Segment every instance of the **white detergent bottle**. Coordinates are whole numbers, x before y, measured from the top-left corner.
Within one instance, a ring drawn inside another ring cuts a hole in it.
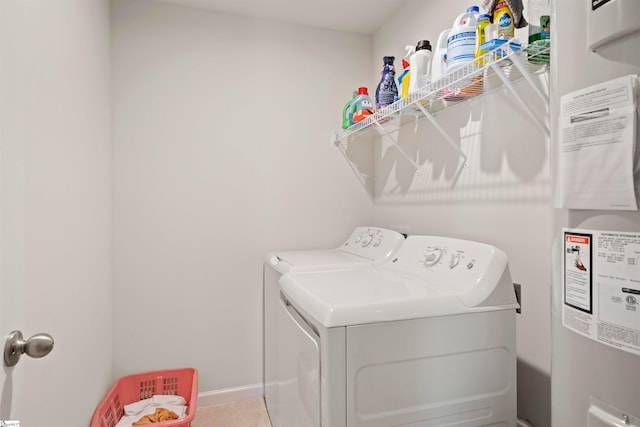
[[[436,47],[432,62],[431,71],[432,82],[435,82],[442,78],[446,73],[446,63],[445,58],[447,51],[447,42],[449,34],[452,29],[446,29],[440,33],[435,47]]]
[[[431,64],[433,56],[431,49],[431,43],[427,40],[421,40],[416,44],[415,52],[410,57],[410,64],[411,76],[409,86],[409,94],[412,94],[421,89],[425,88],[431,81]]]
[[[447,40],[447,73],[459,68],[469,63],[474,61],[475,56],[476,40],[477,20],[479,13],[479,6],[470,6],[466,12],[458,16],[453,24]]]

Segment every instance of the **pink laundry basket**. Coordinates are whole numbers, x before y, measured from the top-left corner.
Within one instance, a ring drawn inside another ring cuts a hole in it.
[[[150,398],[154,395],[178,395],[184,397],[188,407],[186,415],[183,419],[153,423],[153,427],[188,427],[195,416],[198,390],[198,374],[196,369],[190,368],[153,371],[122,377],[114,384],[105,397],[99,404],[94,413],[89,427],[115,427],[124,413],[124,406],[142,400]]]

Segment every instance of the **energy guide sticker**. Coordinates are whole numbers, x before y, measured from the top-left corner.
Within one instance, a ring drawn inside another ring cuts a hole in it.
[[[564,252],[563,305],[562,312],[563,326],[600,343],[635,354],[640,355],[640,232],[631,232],[564,229]]]

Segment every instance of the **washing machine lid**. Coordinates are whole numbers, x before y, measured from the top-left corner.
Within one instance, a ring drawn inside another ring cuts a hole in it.
[[[369,265],[347,269],[327,271],[289,272],[280,278],[281,291],[292,304],[325,327],[334,327],[428,317],[442,316],[495,310],[514,309],[518,307],[504,252],[494,247],[478,243],[430,236],[410,236],[392,259],[380,265]]]
[[[356,227],[347,240],[339,248],[292,251],[278,251],[267,254],[264,261],[281,273],[310,270],[342,268],[346,266],[364,265],[373,262],[383,262],[391,257],[398,249],[404,240],[404,235],[394,231],[375,227]]]
[[[281,273],[285,273],[293,271],[304,271],[322,269],[335,269],[350,266],[365,265],[371,263],[371,259],[360,256],[344,252],[337,249],[311,250],[292,251],[274,252],[267,255],[266,262]]]

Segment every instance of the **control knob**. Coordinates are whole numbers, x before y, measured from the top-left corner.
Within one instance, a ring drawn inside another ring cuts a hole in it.
[[[450,269],[452,269],[456,267],[459,263],[461,258],[460,255],[461,254],[456,253],[451,255],[450,263],[449,265]]]
[[[438,248],[434,248],[436,249],[429,250],[425,255],[424,266],[429,267],[433,266],[439,262],[442,256],[442,250]]]
[[[369,235],[364,236],[361,242],[362,247],[366,247],[371,244],[372,240],[373,240],[373,236],[369,234]]]

